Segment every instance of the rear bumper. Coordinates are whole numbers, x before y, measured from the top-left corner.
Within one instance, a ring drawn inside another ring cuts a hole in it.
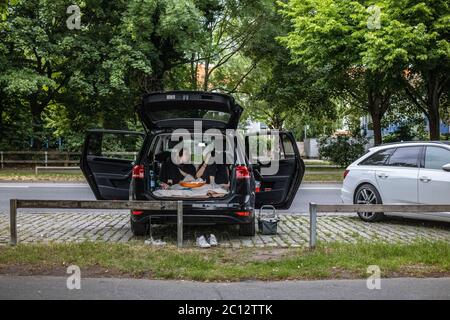
[[[243,224],[253,222],[255,214],[253,202],[251,197],[237,197],[233,200],[242,200],[237,202],[232,201],[230,202],[222,200],[208,201],[185,201],[183,204],[183,223],[186,224],[196,225],[233,224]],[[147,221],[151,219],[151,222],[156,224],[177,223],[177,212],[174,210],[168,210],[166,211],[145,211],[137,215],[131,214],[132,219],[135,221]],[[243,213],[248,213],[248,215],[244,215]]]
[[[194,225],[236,224],[245,224],[254,221],[255,214],[254,211],[254,195],[238,194],[234,194],[225,198],[219,198],[204,200],[183,200],[183,224]],[[137,215],[131,214],[131,220],[138,222],[148,222],[151,218],[151,222],[157,224],[177,224],[177,212],[174,210],[168,210],[166,211],[145,211],[141,214]],[[153,198],[148,195],[139,194],[133,198],[138,198],[144,200],[162,200]],[[248,212],[248,215],[238,215],[242,212]]]
[[[341,199],[343,204],[353,204],[353,198],[354,190],[344,183],[343,187],[341,190]]]
[[[234,213],[225,213],[221,212],[213,213],[189,213],[183,214],[183,224],[190,225],[205,225],[228,224],[245,224],[254,221],[254,213],[255,212],[251,211],[249,216],[240,216]],[[139,215],[131,215],[132,219],[137,222],[149,222],[157,224],[177,224],[177,214],[171,212],[163,213],[145,212]]]

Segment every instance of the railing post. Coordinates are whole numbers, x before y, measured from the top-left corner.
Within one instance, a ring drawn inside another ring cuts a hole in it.
[[[177,201],[177,247],[180,248],[183,246],[183,202],[181,201]]]
[[[44,163],[47,168],[48,160],[48,153],[46,150],[44,153]]]
[[[10,199],[10,245],[14,247],[17,243],[17,199]]]
[[[309,207],[310,215],[310,236],[309,247],[310,249],[314,249],[316,245],[317,232],[316,227],[317,229],[317,204],[313,203],[310,203]]]

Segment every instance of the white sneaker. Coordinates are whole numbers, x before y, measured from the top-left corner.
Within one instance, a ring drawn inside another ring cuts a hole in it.
[[[205,237],[203,235],[199,237],[198,237],[196,241],[198,247],[203,248],[210,248],[211,246],[207,241]]]
[[[144,243],[149,245],[160,246],[165,246],[166,244],[166,242],[165,242],[160,239],[156,239],[156,240],[151,237],[150,239],[145,240],[145,242]]]
[[[218,244],[217,238],[216,238],[214,234],[210,234],[209,240],[209,244],[212,246],[217,246]]]

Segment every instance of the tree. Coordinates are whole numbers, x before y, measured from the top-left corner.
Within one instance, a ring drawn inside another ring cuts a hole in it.
[[[49,130],[79,141],[85,129],[90,127],[127,128],[133,118],[133,109],[143,93],[164,89],[165,79],[170,71],[186,62],[192,51],[197,48],[201,16],[193,1],[152,1],[115,1],[97,0],[75,1],[81,7],[81,30],[69,30],[66,25],[67,1],[29,0],[11,4],[10,14],[0,27],[0,59],[6,59],[0,68],[0,99],[16,99],[7,103],[11,112],[26,109],[30,111],[31,124],[22,124],[22,127],[33,127],[34,148],[39,149]]]
[[[69,30],[66,25],[66,14],[67,4],[63,1],[44,1],[32,0],[30,1],[15,1],[6,19],[1,24],[0,30],[7,31],[1,33],[0,40],[6,50],[6,69],[1,70],[0,81],[4,84],[3,93],[14,99],[16,109],[28,108],[31,118],[31,123],[34,139],[34,148],[38,149],[42,147],[44,125],[41,117],[46,107],[55,102],[62,93],[75,73],[77,57],[85,49],[79,32]]]
[[[407,0],[386,0],[386,13],[391,21],[396,24],[399,29],[405,31],[402,41],[395,42],[396,46],[391,46],[390,51],[405,51],[403,82],[406,93],[413,102],[426,116],[429,122],[431,140],[440,140],[440,131],[441,109],[448,99],[450,84],[450,44],[449,40],[450,30],[449,16],[450,12],[450,5],[448,1],[442,0],[431,1]],[[386,39],[392,43],[392,38]]]
[[[202,14],[201,25],[202,30],[198,44],[197,50],[191,54],[189,71],[190,77],[190,87],[194,90],[200,89],[206,91],[215,89],[213,77],[215,72],[226,66],[241,54],[260,30],[265,23],[266,15],[271,6],[272,0],[229,0],[225,1],[219,0],[195,0],[196,5]],[[235,80],[240,83],[252,72],[255,66],[252,63],[246,70],[242,70],[242,75]]]
[[[337,93],[350,104],[355,105],[367,111],[371,116],[373,121],[375,144],[380,144],[382,140],[381,131],[381,121],[390,104],[390,98],[396,89],[395,85],[398,81],[397,53],[393,54],[387,61],[368,61],[367,56],[373,49],[374,44],[381,39],[383,34],[392,30],[367,24],[373,16],[367,10],[373,2],[369,1],[321,0],[292,0],[282,6],[281,11],[292,26],[292,31],[286,36],[279,39],[289,49],[293,56],[293,63],[304,63],[311,71],[322,70],[323,80]],[[381,24],[385,21],[380,16]]]
[[[120,27],[122,31],[113,40],[119,50],[115,50],[115,58],[111,62],[111,68],[114,72],[111,85],[120,86],[129,78],[136,79],[137,85],[141,93],[163,90],[165,79],[169,72],[178,66],[188,63],[192,52],[196,51],[201,43],[201,13],[195,5],[194,1],[188,0],[181,1],[173,0],[165,0],[143,1],[134,0],[129,2]],[[138,67],[136,72],[128,72],[130,67]],[[130,56],[134,58],[127,61],[123,56]]]
[[[242,87],[248,93],[248,104],[244,116],[248,115],[251,119],[265,122],[270,128],[287,129],[286,124],[297,125],[300,118],[306,121],[305,115],[313,115],[318,120],[324,117],[334,117],[335,107],[331,100],[331,94],[318,74],[323,70],[309,71],[304,64],[291,64],[290,52],[277,41],[278,36],[286,35],[290,27],[276,10],[276,6],[272,4],[264,15],[264,22],[261,26],[259,31],[243,49],[242,54],[253,62],[247,64],[254,68]]]

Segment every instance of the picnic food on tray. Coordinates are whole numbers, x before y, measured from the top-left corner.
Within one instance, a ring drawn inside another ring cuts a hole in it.
[[[188,188],[197,188],[202,186],[206,184],[206,183],[207,182],[200,178],[198,178],[198,179],[190,181],[182,181],[178,184],[180,184],[180,186]]]

